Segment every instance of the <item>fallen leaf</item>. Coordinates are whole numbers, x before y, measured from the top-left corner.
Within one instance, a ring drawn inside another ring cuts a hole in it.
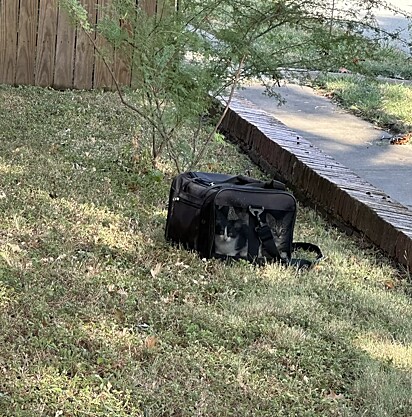
[[[125,321],[125,316],[124,312],[119,309],[116,309],[114,312],[114,314],[117,320],[122,323]]]
[[[410,133],[398,135],[391,138],[390,140],[390,144],[395,145],[403,145],[408,143],[412,138],[412,134],[410,131]]]
[[[144,343],[144,347],[147,349],[152,349],[156,347],[158,343],[158,341],[156,337],[154,336],[149,336],[145,339]]]
[[[160,273],[162,266],[162,264],[158,263],[157,263],[155,267],[150,270],[151,274],[153,278],[157,278],[155,277]]]
[[[22,249],[18,246],[20,245],[14,244],[9,243],[8,245],[13,253],[18,253],[22,252]]]
[[[332,400],[337,400],[344,399],[344,398],[343,394],[338,394],[333,390],[329,390],[329,393],[324,395],[326,398]]]
[[[127,291],[123,289],[119,289],[117,292],[121,297],[126,298],[128,297],[128,293]]]
[[[128,187],[129,191],[134,192],[138,192],[140,187],[139,186],[138,184],[129,184]]]
[[[177,262],[176,261],[175,266],[183,267],[181,268],[189,269],[187,268],[191,267],[183,262]]]
[[[384,283],[385,288],[389,290],[391,290],[395,288],[395,283],[391,280],[386,280]]]

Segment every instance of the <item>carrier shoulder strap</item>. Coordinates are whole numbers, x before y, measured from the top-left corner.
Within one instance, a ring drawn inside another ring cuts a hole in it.
[[[299,258],[291,258],[289,263],[294,266],[296,266],[300,269],[301,268],[308,268],[308,269],[312,267],[321,261],[324,257],[324,256],[321,250],[317,245],[307,242],[293,242],[292,247],[293,252],[294,252],[300,249],[301,250],[314,253],[316,256],[315,260],[311,261],[305,259]]]
[[[289,265],[297,267],[299,269],[309,269],[322,260],[323,254],[320,248],[314,244],[306,242],[294,242],[292,245],[292,251],[301,250],[315,253],[316,257],[314,261],[310,261],[306,259],[298,258],[292,258],[290,259],[282,257],[276,245],[276,243],[271,230],[267,223],[262,219],[261,214],[263,213],[263,209],[258,209],[250,208],[250,212],[256,217],[258,224],[256,230],[258,237],[261,242],[264,249],[271,257]]]

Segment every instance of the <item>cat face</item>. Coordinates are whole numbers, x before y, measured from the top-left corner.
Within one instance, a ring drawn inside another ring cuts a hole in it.
[[[215,233],[215,237],[225,242],[229,242],[234,239],[238,237],[242,227],[242,225],[240,221],[228,220],[226,220],[226,222],[222,224],[223,223],[216,223]]]
[[[227,215],[224,211],[216,210],[215,237],[215,245],[214,250],[216,254],[228,256],[246,256],[247,252],[247,227],[242,220],[238,219],[228,220]]]

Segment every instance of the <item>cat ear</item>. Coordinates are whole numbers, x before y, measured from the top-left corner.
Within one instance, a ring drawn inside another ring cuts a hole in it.
[[[249,222],[249,213],[247,209],[241,208],[234,208],[236,215],[237,219],[241,220],[244,224],[248,224]]]
[[[216,212],[219,213],[221,217],[227,218],[229,213],[229,207],[227,206],[216,206],[217,209]]]
[[[266,215],[266,221],[269,226],[271,229],[275,228],[277,224],[276,219],[272,214],[268,212]]]

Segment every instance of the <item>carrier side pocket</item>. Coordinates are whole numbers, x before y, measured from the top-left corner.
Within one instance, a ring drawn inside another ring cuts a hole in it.
[[[170,240],[176,243],[180,243],[187,249],[197,249],[197,244],[199,228],[200,206],[201,205],[196,202],[181,196],[175,196],[171,198],[168,216],[166,239]]]

